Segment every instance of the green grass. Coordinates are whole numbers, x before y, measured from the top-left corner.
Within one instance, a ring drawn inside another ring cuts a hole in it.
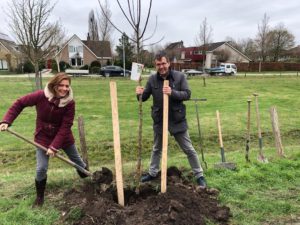
[[[299,173],[300,161],[299,146],[300,128],[299,107],[300,103],[299,92],[300,79],[296,76],[248,76],[206,78],[206,87],[203,86],[203,77],[188,78],[192,93],[192,98],[207,98],[207,102],[199,102],[201,130],[204,140],[205,157],[209,168],[205,173],[210,186],[220,189],[220,199],[222,203],[229,206],[233,213],[232,224],[247,224],[252,225],[275,222],[282,224],[292,218],[300,216],[300,206],[299,190],[300,184]],[[35,155],[33,147],[2,131],[0,135],[0,224],[52,224],[59,219],[60,214],[55,207],[62,199],[62,192],[81,182],[77,177],[73,169],[56,159],[51,160],[49,171],[48,197],[45,208],[41,210],[32,210],[31,206],[34,196],[34,189],[33,182],[35,170]],[[93,171],[105,165],[113,170],[113,142],[109,85],[109,79],[99,78],[73,78],[72,83],[76,101],[76,116],[82,115],[85,123],[86,139],[88,146],[90,163]],[[134,93],[137,83],[126,79],[114,79],[117,83],[122,157],[126,181],[130,182],[129,174],[135,171],[138,125],[138,104]],[[28,78],[0,78],[0,116],[2,116],[15,99],[33,90],[33,81]],[[152,120],[150,116],[150,107],[152,103],[151,99],[143,104],[143,168],[147,170],[152,144]],[[221,117],[223,138],[227,161],[238,163],[237,171],[221,171],[213,169],[213,165],[220,161],[215,111],[220,110]],[[34,131],[35,117],[35,108],[26,108],[15,122],[12,129],[31,139]],[[271,106],[276,106],[278,112],[283,144],[287,157],[283,159],[277,157],[273,137],[269,110]],[[253,92],[259,93],[259,102],[263,139],[264,153],[269,160],[269,164],[259,164],[256,159],[258,145]],[[169,158],[168,165],[183,166],[189,170],[189,166],[185,156],[179,149],[174,140],[170,137],[168,154]],[[193,143],[199,152],[197,122],[194,101],[188,101],[187,106],[189,130]],[[252,98],[251,113],[251,129],[250,164],[245,163],[244,157],[247,114],[247,98]],[[77,124],[75,120],[73,130],[79,147]],[[80,216],[80,212],[75,207],[72,215],[74,220]]]

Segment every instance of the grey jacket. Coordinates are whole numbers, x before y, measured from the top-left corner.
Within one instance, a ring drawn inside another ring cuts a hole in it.
[[[170,70],[168,75],[166,79],[169,80],[169,86],[171,87],[172,91],[171,95],[169,99],[169,133],[174,134],[186,131],[188,127],[186,119],[186,108],[182,101],[190,100],[191,92],[189,89],[187,81],[184,75],[178,71]],[[163,110],[163,95],[162,90],[164,81],[158,73],[151,75],[145,87],[144,91],[142,95],[142,101],[146,101],[152,94],[153,100],[152,111],[151,115],[153,120],[153,128],[156,133],[162,134]]]

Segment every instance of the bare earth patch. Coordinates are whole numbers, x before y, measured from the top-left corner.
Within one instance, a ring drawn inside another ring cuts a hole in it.
[[[88,225],[92,224],[107,225],[115,224],[118,225],[132,225],[136,224],[151,225],[166,224],[179,225],[202,225],[206,224],[207,220],[212,221],[217,224],[224,225],[229,224],[229,219],[231,216],[229,207],[221,206],[217,199],[218,191],[214,189],[202,189],[188,182],[181,177],[181,172],[175,167],[168,169],[168,181],[167,192],[161,195],[159,187],[158,181],[140,185],[139,194],[136,194],[135,188],[124,190],[125,202],[126,206],[122,207],[117,203],[116,188],[113,184],[109,184],[105,182],[101,184],[93,182],[87,183],[80,187],[70,190],[64,194],[64,202],[61,207],[62,212],[61,222],[77,225]],[[111,180],[112,173],[106,172],[101,175],[103,181],[107,181]],[[74,208],[79,210],[76,220],[71,222],[70,217]],[[102,177],[108,175],[107,179]]]

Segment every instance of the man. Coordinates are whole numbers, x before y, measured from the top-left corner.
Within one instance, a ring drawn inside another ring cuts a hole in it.
[[[147,175],[141,177],[141,181],[144,182],[152,180],[156,178],[158,173],[162,149],[162,135],[163,113],[163,94],[167,94],[169,97],[169,126],[168,128],[171,135],[173,135],[182,150],[187,156],[190,165],[196,178],[198,185],[202,187],[206,187],[206,183],[203,174],[203,170],[200,164],[198,156],[190,140],[186,118],[186,109],[183,101],[190,99],[191,93],[189,89],[187,81],[184,75],[178,71],[170,70],[170,63],[168,58],[163,52],[155,56],[155,64],[157,71],[157,73],[150,76],[145,88],[140,86],[136,87],[136,92],[138,99],[141,94],[142,96],[142,101],[146,101],[152,94],[153,99],[152,114],[154,134],[154,140],[149,171]],[[164,80],[169,80],[169,87],[163,87]]]

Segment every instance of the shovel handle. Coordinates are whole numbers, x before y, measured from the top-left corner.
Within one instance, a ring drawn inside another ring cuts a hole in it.
[[[58,154],[55,154],[55,158],[56,157],[70,165],[77,169],[88,176],[92,176],[92,173],[68,159]],[[16,132],[8,128],[6,131],[23,140],[29,143],[46,152],[49,151],[45,147],[35,142],[28,139]]]

